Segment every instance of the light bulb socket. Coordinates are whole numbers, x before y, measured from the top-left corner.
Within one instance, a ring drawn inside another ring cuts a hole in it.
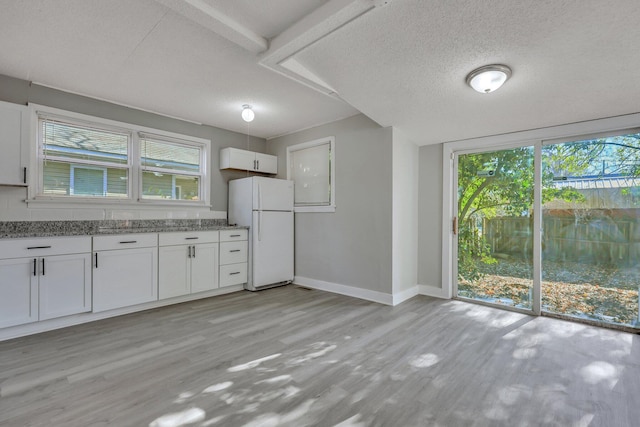
[[[466,83],[476,91],[482,93],[489,93],[494,91],[501,87],[512,75],[512,71],[508,66],[501,64],[492,64],[477,68],[469,73],[466,78]]]
[[[246,104],[245,103],[242,107],[241,118],[246,122],[250,122],[254,120],[255,116],[255,114],[250,105]]]

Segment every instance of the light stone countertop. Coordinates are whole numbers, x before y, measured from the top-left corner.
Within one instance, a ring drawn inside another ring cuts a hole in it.
[[[249,227],[229,226],[225,219],[170,219],[168,220],[109,220],[57,221],[0,221],[0,239],[44,237],[69,236],[86,236],[140,233],[146,233],[188,231],[203,231],[233,229],[247,229]]]

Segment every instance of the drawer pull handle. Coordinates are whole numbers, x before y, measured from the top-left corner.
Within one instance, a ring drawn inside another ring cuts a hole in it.
[[[230,275],[236,275],[241,273],[239,272],[234,272],[230,273]]]
[[[199,239],[199,237],[186,237],[185,240],[195,240]]]
[[[235,249],[237,250],[230,250],[229,252],[233,253],[234,252],[240,252],[240,249]]]
[[[230,237],[241,237],[241,235],[239,234],[234,234],[230,235]]]
[[[118,243],[123,244],[130,244],[137,243],[137,241],[136,240],[133,240],[129,241],[121,241]]]
[[[48,249],[52,247],[52,246],[48,245],[50,246],[39,246],[27,247],[28,250],[37,249]]]

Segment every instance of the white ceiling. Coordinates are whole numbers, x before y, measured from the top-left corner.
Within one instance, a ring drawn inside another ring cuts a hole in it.
[[[394,126],[415,142],[422,145],[640,112],[640,0],[565,0],[543,1],[507,0],[268,0],[0,0],[0,73],[65,90],[244,133],[248,127],[240,118],[241,104],[253,104],[257,116],[248,129],[252,135],[270,138],[347,117],[360,111],[384,126]],[[498,92],[480,95],[465,85],[465,77],[474,67],[501,62],[513,68],[513,77]]]

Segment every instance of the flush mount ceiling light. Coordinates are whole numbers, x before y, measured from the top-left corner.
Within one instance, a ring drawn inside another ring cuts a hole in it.
[[[476,69],[469,73],[466,78],[466,81],[468,85],[478,92],[483,93],[490,93],[501,87],[508,79],[511,76],[512,72],[508,66],[499,64],[495,64],[491,65],[487,65]]]
[[[250,122],[254,120],[255,116],[255,114],[253,111],[251,106],[245,103],[242,107],[242,111],[241,115],[242,119],[246,122]]]

